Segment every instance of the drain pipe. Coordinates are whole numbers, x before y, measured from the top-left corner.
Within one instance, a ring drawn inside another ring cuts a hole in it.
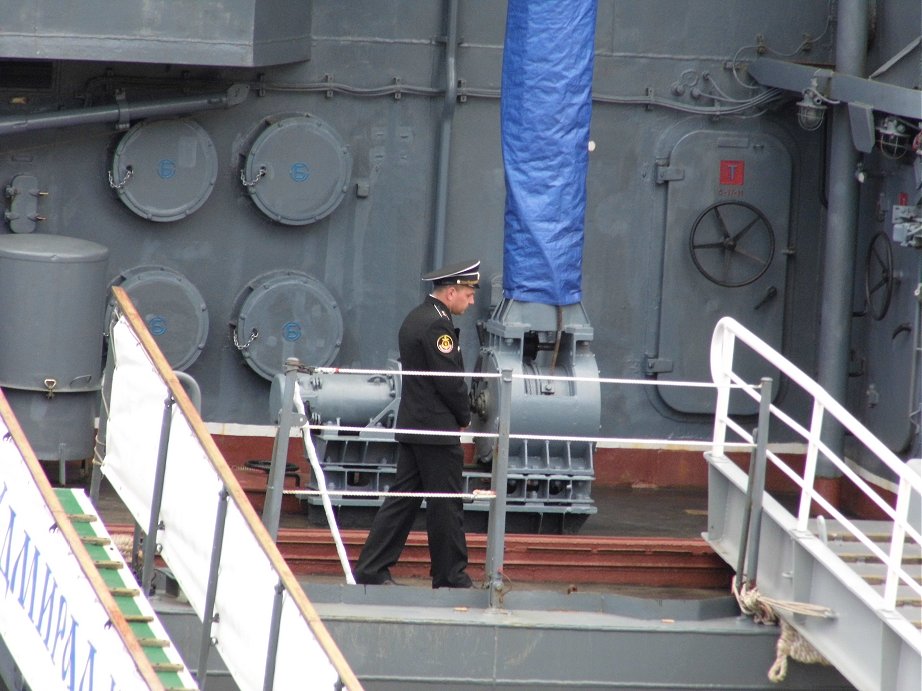
[[[858,153],[854,147],[850,129],[847,105],[834,106],[832,117],[830,156],[828,171],[828,204],[826,227],[823,288],[820,313],[822,321],[819,337],[818,360],[818,382],[840,403],[845,403],[848,377],[853,281],[856,249],[859,188],[854,174],[858,163]],[[860,76],[865,76],[868,31],[868,0],[838,0],[836,50],[836,73]],[[845,431],[838,424],[828,423],[823,438],[832,451],[842,456]],[[816,469],[819,477],[834,478],[841,475],[829,461],[821,459]]]
[[[432,250],[432,267],[438,267],[444,263],[448,192],[448,183],[452,127],[457,98],[456,60],[458,39],[458,20],[459,0],[448,0],[446,23],[447,24],[445,58],[445,92],[440,131],[437,171],[437,185],[435,205],[435,223]]]
[[[250,88],[245,84],[234,84],[224,93],[150,101],[129,104],[123,95],[117,96],[115,105],[110,105],[21,116],[6,117],[0,118],[0,136],[10,134],[54,128],[98,123],[115,122],[117,129],[127,129],[133,121],[146,118],[171,116],[207,110],[225,109],[241,104],[247,97]]]

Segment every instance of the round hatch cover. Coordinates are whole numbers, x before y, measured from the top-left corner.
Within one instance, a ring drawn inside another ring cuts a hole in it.
[[[110,184],[127,207],[140,216],[151,221],[166,222],[184,218],[201,207],[210,195],[217,177],[217,158],[214,146],[208,134],[192,120],[164,120],[151,122],[143,122],[133,127],[119,143],[114,154],[110,174]]]
[[[242,180],[257,207],[273,220],[288,225],[303,225],[315,222],[332,213],[344,197],[351,174],[351,155],[337,133],[323,121],[310,115],[284,118],[268,126],[255,141],[246,159]]]
[[[113,283],[122,287],[129,296],[164,356],[174,370],[182,371],[195,362],[203,350],[208,334],[208,314],[206,305],[198,289],[182,275],[168,268],[158,266],[135,267],[121,274]],[[114,305],[110,301],[110,310]]]
[[[277,271],[260,276],[249,283],[237,300],[238,305],[242,303],[233,335],[236,345],[251,368],[269,381],[283,372],[286,358],[297,358],[303,365],[326,366],[334,361],[342,342],[343,324],[340,311],[334,298],[321,282],[303,273],[291,271]]]

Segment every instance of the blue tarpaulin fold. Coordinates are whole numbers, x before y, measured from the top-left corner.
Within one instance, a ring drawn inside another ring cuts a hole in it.
[[[506,298],[555,305],[566,305],[580,302],[593,60],[596,0],[509,0],[502,72],[501,125],[506,187],[503,288]]]

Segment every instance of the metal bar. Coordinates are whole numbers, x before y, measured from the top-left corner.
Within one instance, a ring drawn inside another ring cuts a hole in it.
[[[284,477],[290,441],[291,430],[295,423],[295,414],[292,404],[299,364],[298,359],[288,358],[285,364],[285,381],[281,400],[282,404],[278,416],[278,429],[273,448],[273,454],[267,482],[262,521],[273,541],[277,539],[284,485]]]
[[[853,145],[847,105],[834,106],[832,114],[830,156],[828,171],[829,187],[821,303],[823,327],[820,331],[817,355],[818,367],[818,383],[838,402],[846,401],[850,347],[849,336],[852,319],[852,298],[854,291],[854,269],[858,230],[858,184],[854,174],[858,161],[858,154]],[[868,0],[840,0],[838,7],[838,27],[836,37],[836,69],[840,74],[861,77],[865,74],[868,17]],[[834,419],[825,430],[824,440],[831,450],[839,456],[843,456],[844,428]],[[830,462],[823,460],[817,470],[821,477],[838,477],[842,474]]]
[[[196,380],[190,375],[185,372],[179,371],[173,371],[174,374],[182,385],[184,389],[188,394],[193,405],[198,412],[201,413],[201,403],[202,401],[200,388]]]
[[[711,358],[711,374],[717,389],[717,395],[715,407],[715,417],[712,452],[717,457],[724,456],[727,425],[726,421],[729,413],[729,403],[732,367],[736,337],[732,330],[719,324],[712,337]]]
[[[754,466],[749,468],[750,477],[754,478],[752,482],[752,494],[751,517],[749,525],[747,563],[746,574],[751,582],[757,580],[762,517],[762,507],[765,482],[767,444],[769,432],[772,392],[772,378],[761,378],[761,392],[755,453],[753,458]]]
[[[905,479],[901,479],[898,489],[896,503],[896,519],[893,524],[884,592],[884,599],[888,609],[895,609],[898,588],[900,579],[898,570],[902,563],[906,531],[905,526],[908,521],[912,490],[910,483]]]
[[[451,138],[453,121],[457,99],[457,82],[456,59],[458,40],[458,14],[459,0],[448,0],[446,11],[446,41],[444,61],[445,77],[445,92],[440,126],[435,208],[435,225],[433,237],[433,266],[442,266],[444,257],[445,232],[447,216],[449,167],[451,156]]]
[[[164,402],[164,408],[156,469],[155,474],[148,528],[144,543],[144,554],[142,572],[142,591],[148,596],[151,592],[154,560],[156,553],[157,535],[159,524],[159,515],[162,501],[164,480],[172,419],[172,411],[174,403],[173,395],[168,395]]]
[[[780,88],[795,92],[802,92],[811,86],[812,80],[817,79],[822,91],[828,98],[846,103],[863,103],[883,112],[912,119],[922,119],[922,98],[918,90],[843,73],[843,68],[840,64],[835,71],[768,58],[759,58],[749,66],[748,73],[763,85]]]
[[[299,415],[305,422],[301,426],[301,435],[310,466],[318,487],[331,535],[334,540],[347,583],[355,585],[355,580],[330,499],[323,470],[316,452],[311,436],[309,427],[306,423],[306,410],[302,399],[300,385],[295,377],[293,400],[292,401]]]
[[[274,684],[275,669],[279,638],[282,609],[284,586],[281,579],[275,587],[275,596],[273,602],[273,608],[271,616],[269,638],[266,659],[266,664],[263,689],[266,691],[271,691]]]
[[[142,537],[142,533],[141,528],[137,521],[132,521],[133,525],[131,563],[132,573],[137,577],[141,566],[139,556],[141,551]]]
[[[130,106],[125,100],[112,105],[23,116],[15,116],[0,118],[0,135],[77,125],[136,120],[153,117],[160,117],[200,111],[226,108],[237,105],[246,99],[249,89],[246,84],[234,84],[225,93],[142,102]]]
[[[494,455],[492,471],[492,488],[496,495],[489,512],[487,546],[485,564],[485,573],[489,589],[489,605],[492,610],[500,607],[504,591],[503,576],[503,559],[505,532],[507,485],[507,474],[509,454],[509,437],[510,431],[512,370],[504,369],[500,380],[499,435],[496,454]]]
[[[103,376],[102,385],[98,427],[91,472],[90,490],[89,494],[92,504],[98,508],[99,494],[102,476],[101,465],[106,453],[106,435],[108,420],[108,411],[111,398],[112,382],[115,366],[115,358],[114,351],[110,350],[107,357]],[[114,319],[107,332],[111,334],[111,327],[114,323]]]
[[[206,588],[206,598],[202,621],[203,625],[198,662],[198,679],[200,687],[204,688],[207,675],[207,665],[209,653],[212,645],[211,626],[214,620],[214,606],[215,602],[219,569],[221,558],[227,509],[228,492],[226,486],[222,486],[219,496],[214,532],[208,580]]]
[[[798,513],[798,530],[806,530],[809,517],[809,512],[812,501],[813,489],[818,461],[818,446],[821,436],[825,410],[823,404],[815,398],[814,402],[804,469],[804,485],[801,496]]]
[[[750,528],[755,477],[753,470],[756,466],[755,458],[756,454],[754,447],[750,454],[750,460],[747,484],[746,499],[743,511],[743,515],[740,526],[740,544],[738,553],[735,577],[737,592],[741,592],[742,584],[749,582],[748,573],[745,569],[748,540]],[[753,438],[758,440],[758,428],[753,433]]]

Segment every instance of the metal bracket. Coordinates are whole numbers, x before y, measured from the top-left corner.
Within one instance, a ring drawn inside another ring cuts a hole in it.
[[[667,182],[683,180],[685,176],[685,172],[684,168],[674,166],[670,166],[666,164],[656,164],[656,171],[655,182],[658,184],[663,184]]]
[[[768,58],[758,58],[749,66],[749,74],[761,84],[797,92],[801,92],[810,87],[812,79],[828,79],[828,88],[822,92],[830,99],[847,103],[858,103],[865,104],[875,110],[915,120],[922,120],[922,104],[918,90],[889,84],[846,74],[838,73],[828,69],[799,64]]]
[[[674,363],[671,359],[661,358],[655,358],[647,356],[645,357],[644,366],[645,373],[649,375],[663,373],[668,373],[674,371]]]

